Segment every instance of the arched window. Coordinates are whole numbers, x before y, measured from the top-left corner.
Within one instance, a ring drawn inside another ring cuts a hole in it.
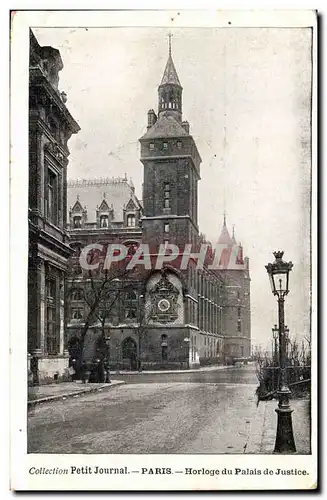
[[[72,295],[73,300],[83,300],[83,294],[82,290],[78,289],[73,292],[73,297]]]
[[[127,226],[130,227],[135,227],[135,215],[133,214],[129,214],[127,217]]]

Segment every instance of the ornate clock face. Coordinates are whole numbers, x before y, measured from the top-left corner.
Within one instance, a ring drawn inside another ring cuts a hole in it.
[[[171,305],[169,300],[165,298],[161,299],[160,299],[158,303],[158,308],[160,311],[165,313],[166,312],[170,310]]]

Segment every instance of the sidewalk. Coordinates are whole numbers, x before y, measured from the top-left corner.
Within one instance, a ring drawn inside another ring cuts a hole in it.
[[[157,375],[164,374],[180,374],[184,373],[184,374],[201,372],[221,370],[235,368],[235,366],[231,365],[214,365],[212,366],[203,367],[197,368],[188,369],[170,370],[155,370],[133,371],[122,370],[120,371],[110,371],[110,375],[143,375],[152,374],[150,375],[157,374]]]
[[[126,383],[123,381],[116,381],[116,380],[109,383],[90,383],[82,384],[81,381],[71,382],[64,382],[56,384],[52,384],[29,387],[28,390],[28,404],[29,406],[45,402],[53,401],[70,397],[77,397],[82,394],[105,390],[107,390],[115,386]]]
[[[252,422],[249,437],[245,451],[246,454],[269,454],[273,453],[275,442],[277,423],[277,414],[275,410],[278,404],[277,400],[261,401],[257,409],[256,414]],[[310,434],[311,430],[310,421],[310,403],[309,399],[291,399],[293,431],[297,451],[296,454],[310,454]]]

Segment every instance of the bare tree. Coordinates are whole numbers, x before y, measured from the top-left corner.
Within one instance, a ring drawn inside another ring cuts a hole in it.
[[[96,320],[100,322],[103,339],[105,336],[105,324],[120,294],[120,289],[117,289],[116,282],[126,279],[132,272],[126,269],[127,262],[122,262],[120,266],[113,267],[109,269],[104,269],[103,260],[96,252],[89,252],[88,257],[88,264],[100,263],[96,271],[92,270],[88,270],[84,272],[76,261],[72,261],[71,279],[68,283],[66,298],[71,300],[75,292],[79,293],[80,298],[87,307],[86,313],[81,324],[78,340],[80,356],[83,356],[85,339],[89,329],[93,325]],[[76,280],[76,275],[82,276],[81,280]]]

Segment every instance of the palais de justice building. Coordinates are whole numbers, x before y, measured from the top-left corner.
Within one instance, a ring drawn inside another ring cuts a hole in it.
[[[105,247],[112,243],[122,243],[134,252],[140,243],[148,244],[151,256],[156,256],[160,243],[176,244],[180,250],[190,243],[194,252],[204,240],[198,225],[198,187],[201,158],[187,121],[182,118],[182,88],[170,51],[158,93],[158,111],[150,110],[147,116],[147,129],[140,139],[141,161],[144,169],[143,200],[138,200],[132,182],[125,176],[118,178],[68,181],[68,228],[71,246],[76,252],[71,259],[70,292],[67,297],[67,333],[66,344],[79,337],[87,319],[89,325],[84,344],[84,357],[89,360],[98,355],[98,347],[101,343],[101,337],[105,337],[109,346],[111,368],[137,368],[141,363],[142,369],[173,367],[195,367],[208,363],[223,363],[250,356],[251,344],[249,260],[244,258],[241,244],[237,245],[234,232],[231,236],[227,228],[225,216],[218,242],[231,249],[237,246],[237,261],[241,269],[209,269],[207,261],[202,270],[196,268],[196,261],[190,260],[187,269],[181,271],[178,259],[169,263],[163,270],[149,271],[140,266],[134,272],[111,281],[108,286],[108,301],[104,300],[91,317],[87,291],[91,286],[90,280],[79,264],[79,255],[84,246],[98,242]],[[100,286],[103,276],[100,269],[93,274],[94,283]]]
[[[59,51],[51,46],[40,46],[31,30],[30,32],[29,89],[29,199],[28,219],[29,231],[28,287],[28,341],[29,367],[33,377],[33,384],[42,381],[51,381],[63,375],[68,364],[68,353],[66,349],[65,294],[68,259],[73,253],[69,243],[69,236],[67,232],[67,174],[69,150],[68,141],[72,134],[77,134],[80,128],[66,107],[67,95],[59,90],[59,73],[64,67]]]

